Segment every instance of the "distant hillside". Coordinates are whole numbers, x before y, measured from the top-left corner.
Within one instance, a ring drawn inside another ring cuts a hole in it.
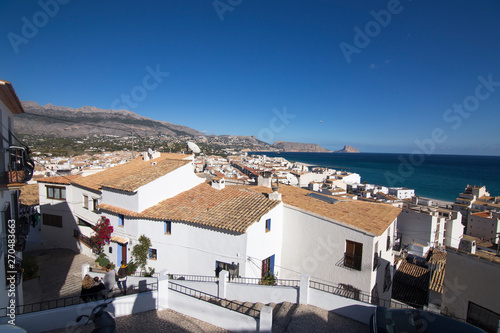
[[[335,153],[359,153],[359,150],[356,148],[351,146],[345,145],[343,149],[336,151],[333,152]]]
[[[58,137],[83,137],[93,135],[108,135],[125,136],[129,135],[133,132],[137,134],[146,136],[150,135],[161,134],[172,136],[188,135],[191,136],[205,136],[201,132],[185,126],[173,124],[169,122],[155,120],[141,116],[133,112],[125,110],[119,110],[101,109],[94,107],[85,106],[75,109],[69,107],[59,106],[48,104],[44,106],[40,105],[35,102],[21,102],[26,113],[14,116],[14,127],[16,132],[20,134],[50,135]]]
[[[285,152],[330,152],[330,151],[316,144],[290,142],[277,141],[271,146],[277,149],[281,150]]]

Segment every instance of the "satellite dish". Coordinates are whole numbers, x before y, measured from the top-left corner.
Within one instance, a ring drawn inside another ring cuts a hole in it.
[[[151,148],[148,148],[148,153],[149,155],[153,155],[154,152],[153,151]]]
[[[191,142],[187,142],[187,145],[190,150],[194,153],[197,154],[195,153],[200,153],[201,151],[200,149],[195,143]]]

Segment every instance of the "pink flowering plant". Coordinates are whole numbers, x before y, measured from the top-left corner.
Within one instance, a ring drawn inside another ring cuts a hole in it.
[[[113,228],[110,224],[110,220],[104,216],[101,216],[97,222],[94,228],[94,235],[90,236],[92,246],[95,253],[99,254],[103,253],[103,248],[105,244],[109,244],[111,236],[113,232]]]

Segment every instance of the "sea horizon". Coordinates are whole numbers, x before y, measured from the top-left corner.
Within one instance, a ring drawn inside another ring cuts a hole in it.
[[[415,190],[415,194],[419,196],[443,201],[454,202],[457,197],[469,185],[486,186],[486,190],[493,196],[500,196],[500,156],[443,154],[416,155],[405,153],[382,153],[362,152],[358,153],[308,152],[286,152],[256,151],[248,153],[254,155],[265,155],[271,157],[282,157],[291,162],[299,162],[317,166],[321,166],[360,174],[362,182],[390,187],[406,187]]]

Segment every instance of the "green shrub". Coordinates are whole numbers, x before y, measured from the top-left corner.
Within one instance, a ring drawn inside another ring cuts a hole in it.
[[[149,267],[148,266],[148,270],[145,272],[144,276],[147,277],[151,277],[153,276],[155,272],[155,268]]]
[[[39,268],[37,261],[35,257],[28,254],[25,254],[23,260],[23,279],[27,280],[38,277],[37,272],[38,274]]]
[[[275,275],[269,272],[266,272],[264,276],[262,277],[260,282],[258,283],[261,285],[276,285],[276,279]]]
[[[105,253],[101,253],[97,258],[95,261],[97,263],[102,267],[106,267],[110,262]]]

